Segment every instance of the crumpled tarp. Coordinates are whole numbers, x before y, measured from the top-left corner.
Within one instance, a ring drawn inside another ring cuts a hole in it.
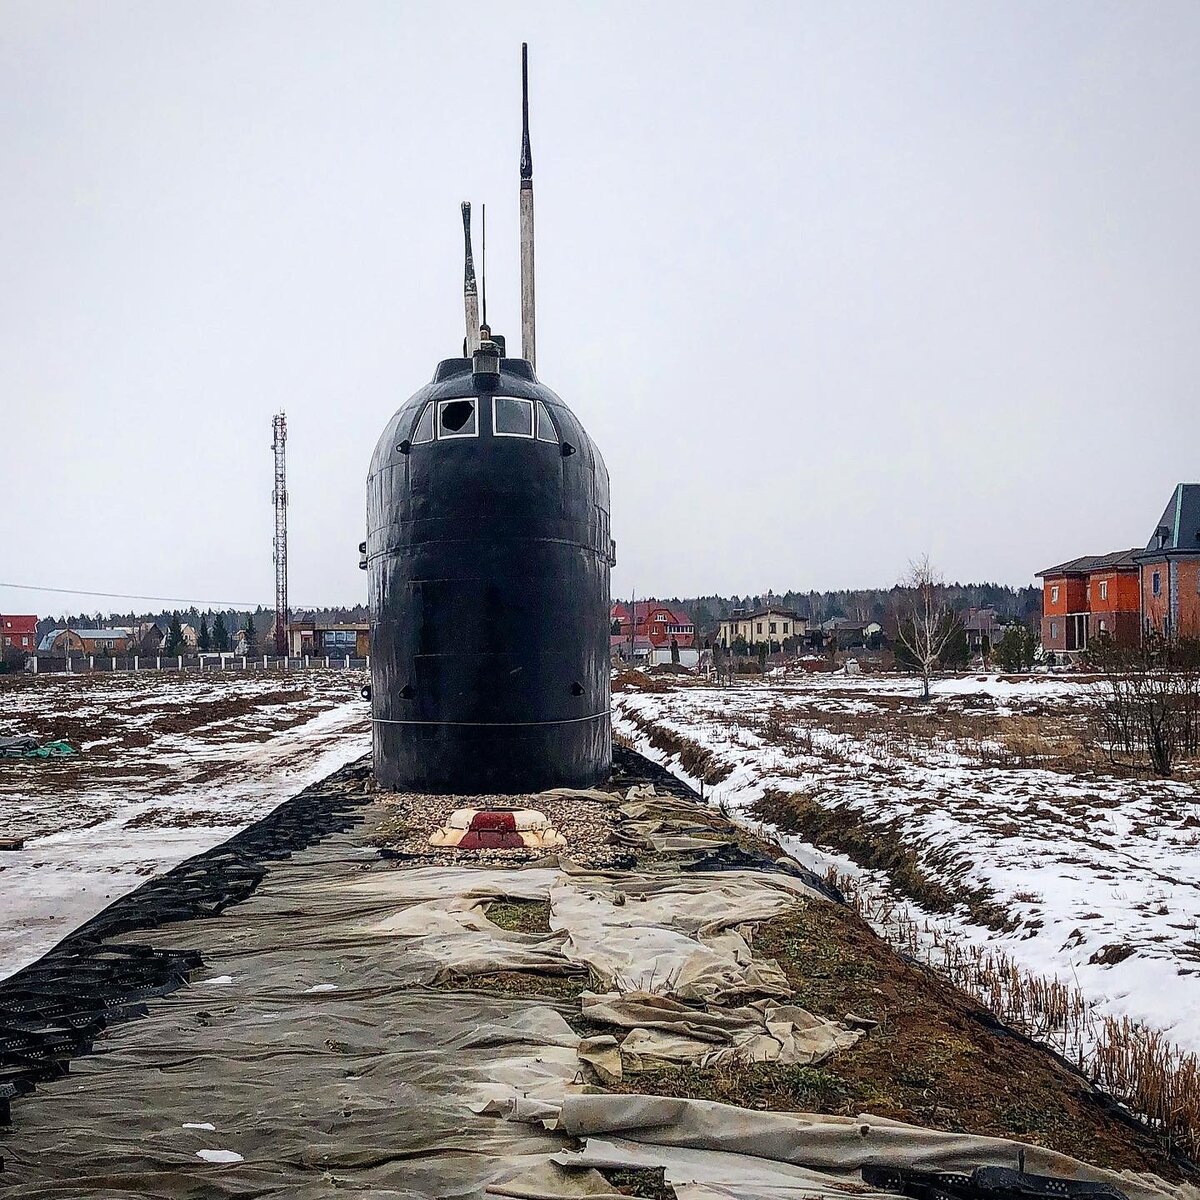
[[[584,873],[562,868],[394,870],[369,847],[370,827],[335,836],[272,866],[254,895],[210,919],[184,921],[122,938],[167,949],[200,948],[207,964],[190,986],[149,1004],[149,1016],[114,1026],[65,1075],[24,1098],[0,1137],[5,1195],[16,1200],[268,1200],[321,1200],[337,1193],[381,1200],[502,1196],[536,1200],[616,1196],[596,1168],[616,1165],[661,1168],[683,1200],[773,1200],[874,1195],[857,1180],[864,1161],[939,1168],[1016,1163],[1016,1143],[918,1129],[885,1120],[757,1112],[707,1102],[634,1095],[583,1094],[585,1060],[624,1064],[615,1035],[581,1039],[564,1018],[564,1005],[469,991],[469,974],[457,991],[430,987],[455,963],[495,971],[519,960],[534,969],[617,970],[630,940],[669,932],[682,969],[662,974],[659,988],[589,997],[593,1012],[647,1055],[736,1053],[748,1046],[778,1055],[803,1053],[805,1037],[829,1035],[821,1022],[753,985],[772,978],[738,924],[804,902],[806,885],[785,875],[724,872],[712,877]],[[1028,1146],[1028,1168],[1115,1182],[1135,1200],[1200,1200],[1195,1188],[1172,1188],[1150,1177],[1115,1176]],[[487,904],[501,897],[551,900],[552,933],[520,935],[487,922]]]
[[[351,884],[351,894],[391,900],[395,908],[370,926],[370,932],[406,939],[410,953],[437,963],[426,982],[514,969],[560,975],[586,971],[610,996],[583,998],[584,1015],[623,1030],[616,1060],[611,1039],[593,1043],[586,1056],[604,1078],[679,1062],[713,1065],[735,1061],[777,1061],[787,1064],[812,1064],[855,1042],[862,1034],[788,1003],[791,988],[777,964],[753,956],[748,926],[792,909],[809,893],[805,884],[787,875],[727,871],[714,879],[692,875],[575,873],[543,868],[501,871],[452,866],[420,868]],[[549,900],[551,933],[529,934],[499,929],[486,918],[487,906],[499,896]]]
[[[67,742],[62,740],[40,743],[35,737],[23,735],[14,737],[0,737],[0,758],[40,758],[65,757],[74,755],[79,752]]]
[[[732,1008],[698,1008],[662,996],[643,993],[597,995],[585,992],[581,998],[581,1012],[588,1021],[631,1030],[618,1047],[624,1071],[650,1070],[686,1062],[709,1068],[739,1062],[775,1062],[785,1065],[808,1065],[819,1063],[838,1050],[850,1047],[861,1037],[861,1033],[811,1013],[797,1005],[779,1004],[767,999]],[[604,1073],[613,1074],[608,1056],[597,1056],[596,1064]]]
[[[540,1112],[538,1120],[587,1142],[582,1151],[560,1153],[554,1161],[564,1165],[606,1167],[661,1167],[680,1200],[812,1200],[894,1196],[865,1186],[860,1179],[863,1165],[884,1163],[940,1171],[968,1171],[980,1165],[1017,1167],[1019,1153],[1024,1152],[1026,1171],[1106,1183],[1125,1191],[1132,1200],[1200,1200],[1200,1188],[1170,1184],[1152,1175],[1101,1170],[1057,1152],[996,1138],[936,1131],[869,1115],[853,1117],[751,1111],[709,1101],[638,1095],[574,1095],[565,1096],[557,1113]]]

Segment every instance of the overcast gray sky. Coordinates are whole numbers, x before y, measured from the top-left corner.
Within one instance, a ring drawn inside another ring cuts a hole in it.
[[[0,4],[0,513],[0,581],[203,599],[272,603],[270,415],[288,411],[292,599],[298,604],[360,602],[366,591],[357,564],[368,457],[389,415],[462,340],[460,199],[488,204],[491,324],[519,343],[516,225],[520,40],[529,40],[538,236],[539,373],[579,414],[609,463],[619,560],[613,592],[683,594],[886,585],[926,550],[949,578],[1025,583],[1048,562],[1143,543],[1177,481],[1200,479],[1197,300],[1200,277],[1200,7],[1193,3],[803,4],[6,3]],[[130,608],[131,604],[0,590],[0,611]]]

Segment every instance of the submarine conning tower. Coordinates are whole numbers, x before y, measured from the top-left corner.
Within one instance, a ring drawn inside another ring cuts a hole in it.
[[[556,786],[590,786],[606,779],[611,769],[609,670],[609,574],[612,558],[609,524],[609,480],[603,460],[577,418],[555,393],[538,381],[527,360],[502,358],[498,344],[485,341],[473,357],[441,361],[433,378],[393,415],[376,448],[368,482],[368,542],[374,759],[378,782],[388,789],[475,794],[528,792]]]
[[[522,359],[506,359],[504,339],[492,336],[487,320],[485,207],[482,324],[473,263],[469,203],[463,202],[465,334],[462,357],[441,361],[433,378],[394,414],[375,449],[368,480],[368,535],[362,565],[367,568],[371,627],[371,690],[375,773],[387,789],[472,794],[531,792],[557,786],[585,787],[604,781],[611,772],[609,660],[609,573],[615,557],[609,529],[609,479],[602,458],[573,412],[535,375],[532,157],[529,138],[527,49],[523,44],[520,227]]]

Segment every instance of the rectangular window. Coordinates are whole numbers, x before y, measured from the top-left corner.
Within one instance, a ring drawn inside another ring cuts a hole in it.
[[[1103,633],[1107,632],[1107,624],[1105,619],[1100,619],[1099,624],[1099,632]]]
[[[1108,581],[1099,581],[1099,598],[1102,600],[1107,600],[1108,596]]]
[[[782,627],[782,632],[785,634],[789,634],[790,626],[788,622],[783,622]]]
[[[493,401],[493,432],[495,436],[534,438],[534,407],[533,400],[501,396],[494,396]]]
[[[1152,577],[1152,591],[1154,596],[1159,596],[1161,593],[1161,576],[1159,571],[1154,571]]]
[[[773,634],[777,632],[777,627],[776,622],[769,622],[769,633]]]
[[[1051,603],[1058,603],[1059,597],[1059,588],[1056,584],[1051,587]]]
[[[763,623],[758,621],[756,632],[761,635],[763,632]]]
[[[1051,640],[1057,640],[1058,636],[1058,623],[1053,620],[1050,624],[1050,636]]]
[[[474,437],[478,435],[478,425],[477,402],[472,397],[439,401],[437,407],[437,435],[439,440],[463,437]]]

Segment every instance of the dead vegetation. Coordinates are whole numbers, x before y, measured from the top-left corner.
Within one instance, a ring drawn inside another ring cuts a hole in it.
[[[856,912],[909,957],[923,962],[962,991],[980,1000],[1006,1026],[1054,1050],[1158,1133],[1171,1151],[1178,1150],[1193,1160],[1200,1159],[1200,1057],[1173,1045],[1164,1035],[1129,1019],[1100,1016],[1079,989],[1059,979],[1030,972],[1002,950],[967,943],[949,927],[916,920],[906,906],[863,891],[854,878],[831,871],[829,878]],[[1112,947],[1108,961],[1122,961],[1126,947]]]
[[[710,750],[697,742],[647,720],[635,711],[626,711],[624,716],[642,732],[654,747],[669,756],[677,757],[682,770],[693,779],[699,779],[707,786],[713,786],[721,782],[731,774],[733,767],[719,762]]]
[[[1052,720],[1033,714],[998,714],[989,696],[964,697],[919,708],[907,697],[874,696],[871,702],[876,711],[850,712],[812,707],[798,711],[781,704],[772,705],[762,720],[743,722],[770,744],[795,755],[845,762],[864,751],[885,763],[905,758],[928,758],[951,750],[979,768],[1046,769],[1072,774],[1111,773],[1111,764],[1094,736],[1090,707],[1056,715]]]
[[[854,1115],[864,1112],[947,1130],[1016,1138],[1117,1169],[1149,1170],[1177,1181],[1184,1170],[1168,1149],[1065,1063],[1006,1028],[972,998],[949,987],[933,973],[897,955],[851,909],[815,900],[800,910],[761,925],[754,934],[754,953],[775,959],[784,970],[800,1004],[818,1014],[843,1020],[848,1014],[877,1024],[862,1041],[816,1068],[761,1063],[708,1070],[688,1067],[634,1075],[621,1090],[709,1099],[754,1108]]]
[[[1014,919],[995,901],[993,893],[984,887],[946,882],[945,876],[953,874],[954,862],[945,857],[938,863],[944,878],[935,877],[912,847],[905,842],[900,822],[872,820],[848,805],[825,803],[806,793],[770,790],[748,811],[755,819],[800,836],[812,844],[847,856],[862,866],[883,872],[896,890],[934,913],[949,913],[964,907],[973,922],[995,930],[1008,931],[1015,927]]]
[[[549,917],[551,909],[548,901],[508,899],[491,903],[485,915],[494,924],[508,931],[532,934],[550,933]]]

